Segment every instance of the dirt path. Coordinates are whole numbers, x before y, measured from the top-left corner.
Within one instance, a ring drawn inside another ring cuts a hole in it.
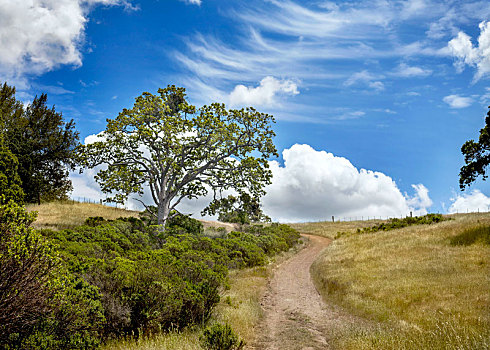
[[[339,325],[353,324],[356,320],[349,315],[331,306],[326,305],[315,288],[311,279],[309,270],[311,265],[318,255],[332,240],[318,236],[302,235],[309,238],[309,245],[290,259],[281,264],[275,271],[267,292],[262,301],[265,315],[263,320],[257,329],[257,337],[255,343],[250,345],[247,349],[285,350],[290,349],[329,349],[329,340]]]

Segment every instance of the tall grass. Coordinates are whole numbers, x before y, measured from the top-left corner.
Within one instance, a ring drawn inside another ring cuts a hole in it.
[[[202,350],[199,339],[200,332],[200,328],[197,327],[192,329],[188,329],[181,332],[173,331],[166,333],[159,334],[137,338],[118,339],[109,342],[102,347],[102,350]]]
[[[480,225],[490,226],[490,214],[453,215],[454,220],[431,225],[413,226],[391,231],[381,231],[367,235],[356,233],[355,223],[350,223],[351,234],[345,235],[333,242],[313,265],[311,271],[315,284],[325,299],[339,304],[354,313],[380,322],[380,327],[361,331],[353,329],[338,337],[337,348],[345,349],[485,349],[490,347],[490,246],[481,243],[465,246],[453,246],[450,241],[470,228]],[[332,225],[318,225],[314,229],[323,230],[322,235],[335,236]]]

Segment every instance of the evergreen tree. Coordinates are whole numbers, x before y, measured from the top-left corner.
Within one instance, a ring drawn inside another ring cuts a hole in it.
[[[2,125],[2,131],[6,145],[19,161],[18,171],[27,202],[40,202],[44,200],[64,199],[72,188],[71,182],[68,177],[70,168],[75,166],[74,156],[76,147],[78,143],[78,134],[75,130],[73,120],[65,123],[61,113],[55,111],[55,107],[47,108],[47,95],[36,96],[32,103],[24,109],[21,103],[15,99],[15,88],[3,84],[0,93],[0,109]]]
[[[21,180],[17,172],[18,166],[18,162],[17,158],[6,146],[2,137],[0,135],[0,204],[4,204],[12,200],[17,203],[21,204],[23,203],[24,195],[21,184]]]

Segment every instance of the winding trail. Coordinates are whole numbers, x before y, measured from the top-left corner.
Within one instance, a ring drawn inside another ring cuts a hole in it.
[[[264,310],[264,317],[257,329],[256,341],[245,349],[261,349],[276,350],[299,349],[329,349],[329,339],[335,335],[335,331],[338,327],[356,323],[355,318],[333,306],[326,305],[317,291],[310,276],[310,267],[321,251],[329,245],[331,240],[327,238],[304,234],[309,240],[308,246],[292,257],[277,267],[269,284],[268,289],[261,303]]]

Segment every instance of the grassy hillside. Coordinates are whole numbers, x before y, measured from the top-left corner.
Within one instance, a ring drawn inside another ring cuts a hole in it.
[[[41,205],[33,204],[27,205],[27,210],[39,212],[37,218],[33,225],[37,229],[46,228],[57,230],[73,228],[82,225],[88,217],[100,216],[108,220],[113,220],[120,217],[138,217],[138,212],[92,203],[81,203],[73,201],[62,201],[58,202],[41,203]]]
[[[33,225],[36,229],[41,229],[45,228],[58,230],[74,228],[83,224],[88,217],[100,216],[107,220],[113,220],[122,217],[139,217],[139,212],[92,203],[83,203],[72,201],[62,201],[58,202],[43,203],[40,205],[32,204],[27,205],[27,211],[36,211],[38,214],[37,218]],[[205,220],[201,220],[204,228],[205,232],[211,236],[225,232],[230,232],[238,228],[238,224],[224,223]]]
[[[364,233],[358,233],[357,228],[374,226],[374,222],[322,223],[301,224],[293,225],[299,231],[335,237],[339,231],[347,232],[329,246],[311,268],[312,274],[317,287],[327,301],[338,303],[354,313],[380,322],[380,327],[368,330],[353,330],[339,336],[337,347],[344,349],[490,349],[490,246],[488,242],[488,229],[482,228],[490,226],[490,214],[453,215],[452,220],[430,225],[417,225],[395,230]]]

